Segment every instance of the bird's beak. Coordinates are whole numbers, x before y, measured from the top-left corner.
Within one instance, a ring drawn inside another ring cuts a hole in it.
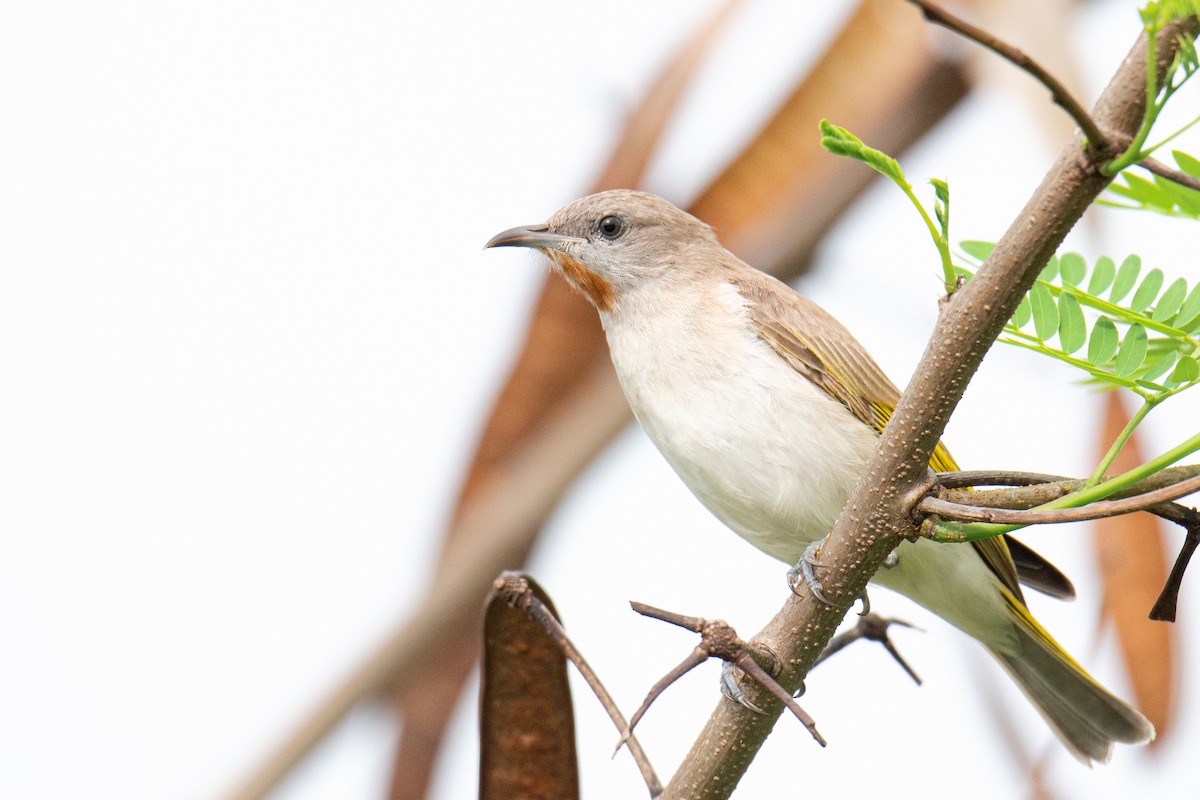
[[[551,232],[545,224],[515,227],[504,231],[491,238],[485,245],[485,249],[496,247],[522,247],[561,250],[564,244],[583,242],[579,238]]]

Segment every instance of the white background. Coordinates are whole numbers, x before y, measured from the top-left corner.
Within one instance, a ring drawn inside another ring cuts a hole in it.
[[[402,618],[423,590],[441,526],[486,409],[515,349],[542,272],[526,253],[480,250],[495,231],[543,219],[588,186],[631,104],[713,2],[537,3],[140,2],[7,4],[0,12],[0,755],[0,797],[214,798],[229,789]],[[650,684],[692,647],[691,638],[629,613],[627,599],[728,620],[749,635],[782,603],[785,569],[730,536],[694,501],[638,431],[630,428],[591,469],[555,517],[530,566],[622,706],[632,710]],[[1026,793],[979,698],[1005,681],[975,646],[904,600],[876,592],[876,608],[923,625],[895,637],[926,683],[919,691],[876,649],[861,645],[814,673],[804,702],[832,744],[820,752],[797,724],[784,720],[741,785],[739,797],[809,793],[835,781],[851,793],[1012,798]],[[743,7],[673,123],[644,187],[684,204],[741,144],[821,48],[845,10],[760,0]],[[843,319],[901,384],[919,357],[935,311],[938,265],[917,221],[897,191],[878,185],[829,238],[802,289]],[[989,357],[946,435],[961,464],[1079,474],[1090,470],[1097,404],[1069,373],[1026,354],[999,350]],[[1057,151],[1016,91],[991,88],[966,103],[903,161],[914,182],[935,175],[951,181],[956,238],[998,238]],[[1065,756],[1015,691],[1001,687],[1033,752],[1051,751],[1050,777],[1060,797],[1174,796],[1193,778],[1188,755],[1200,744],[1196,690],[1184,684],[1175,734],[1156,754],[1119,749],[1112,765],[1087,772]],[[385,709],[360,708],[277,793],[281,799],[382,797],[398,726]],[[1085,529],[1058,529],[1026,537],[1073,574],[1082,599],[1071,606],[1033,599],[1046,625],[1108,685],[1128,694],[1110,641],[1096,637],[1097,588]],[[1136,251],[1171,275],[1197,276],[1195,223],[1099,212],[1069,242],[1090,257]],[[669,775],[716,701],[716,664],[697,670],[650,711],[639,732],[663,777]],[[1097,2],[1057,41],[1079,60],[1085,99],[1093,99],[1134,38],[1137,20],[1127,3]],[[616,737],[591,700],[577,690],[584,797],[645,796],[628,757],[608,758]],[[475,793],[474,705],[463,700],[434,796],[465,797]],[[1186,396],[1154,413],[1146,449],[1156,453],[1194,431],[1198,399]],[[1184,585],[1180,674],[1195,673],[1200,591]],[[1196,92],[1178,99],[1195,113]]]

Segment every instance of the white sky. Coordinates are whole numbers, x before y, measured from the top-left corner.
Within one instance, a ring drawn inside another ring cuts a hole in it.
[[[713,2],[536,3],[143,2],[6,4],[0,16],[0,518],[0,797],[213,798],[228,790],[411,609],[425,584],[440,527],[487,406],[519,340],[541,271],[527,254],[480,250],[497,230],[541,219],[586,188],[640,89]],[[693,646],[689,638],[629,613],[628,599],[728,620],[749,636],[782,604],[785,569],[731,536],[695,502],[637,430],[629,429],[572,490],[530,566],[625,709]],[[904,600],[876,591],[876,607],[927,628],[895,637],[926,683],[919,691],[874,648],[857,647],[812,676],[804,703],[832,745],[819,752],[799,726],[784,720],[745,779],[738,796],[820,789],[824,781],[851,781],[854,793],[1008,798],[1022,793],[977,698],[1001,674],[962,637]],[[743,9],[673,125],[644,187],[685,203],[724,162],[818,49],[843,12],[761,0]],[[936,259],[899,193],[878,186],[833,233],[803,289],[845,321],[900,383],[918,359],[936,307]],[[1096,405],[1069,373],[1022,353],[996,351],[972,387],[946,436],[963,465],[1088,472]],[[1039,180],[1053,152],[1016,92],[983,91],[903,161],[913,181],[937,175],[951,180],[956,238],[996,238]],[[382,797],[397,727],[385,710],[360,709],[276,795],[286,799]],[[1112,766],[1088,772],[1057,751],[1050,772],[1061,797],[1169,796],[1191,776],[1189,754],[1200,742],[1196,690],[1185,684],[1175,737],[1157,755],[1119,750]],[[1074,576],[1082,599],[1070,605],[1033,601],[1045,624],[1110,687],[1127,692],[1109,642],[1095,646],[1096,587],[1085,530],[1060,529],[1026,537]],[[1086,255],[1138,253],[1170,274],[1197,278],[1196,224],[1108,213],[1070,240]],[[650,711],[638,732],[665,780],[716,702],[717,665],[696,671]],[[576,692],[584,797],[644,796],[629,758],[608,759],[616,736],[588,696]],[[1135,16],[1125,3],[1093,3],[1072,47],[1093,98],[1134,37]],[[464,699],[434,796],[461,797],[475,793],[474,697]],[[1157,453],[1193,431],[1200,400],[1187,396],[1154,412],[1146,449]],[[1044,725],[1005,687],[1035,751],[1051,741]],[[1180,628],[1195,631],[1200,592],[1185,585]],[[1195,636],[1184,642],[1180,673],[1195,672]],[[714,594],[731,569],[746,582]],[[1195,90],[1178,103],[1196,110]]]

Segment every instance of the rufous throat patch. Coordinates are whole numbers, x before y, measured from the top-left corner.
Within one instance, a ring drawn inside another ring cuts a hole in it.
[[[609,311],[612,305],[614,293],[610,283],[580,262],[561,252],[554,250],[546,250],[547,254],[563,273],[570,283],[589,299],[599,311]]]

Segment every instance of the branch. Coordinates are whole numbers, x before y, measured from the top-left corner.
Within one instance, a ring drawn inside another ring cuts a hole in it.
[[[1147,158],[1137,163],[1139,166],[1154,174],[1193,190],[1200,191],[1200,179],[1167,165],[1152,158]]]
[[[1192,512],[1190,522],[1186,523],[1188,531],[1177,558],[1160,594],[1149,614],[1149,618],[1153,620],[1175,622],[1178,597],[1184,575],[1192,557],[1200,543],[1200,516],[1193,509],[1186,509]]]
[[[994,508],[1029,509],[1074,492],[1085,485],[1086,480],[1046,474],[1018,471],[955,471],[937,474],[938,484],[946,491],[943,498],[958,504]],[[1108,499],[1119,499],[1145,493],[1176,484],[1200,475],[1200,464],[1169,467],[1113,493]],[[1174,522],[1180,522],[1177,504],[1168,503],[1147,510]],[[967,487],[1003,486],[1008,488],[963,490]]]
[[[932,496],[924,498],[916,508],[923,513],[951,520],[1025,525],[1042,524],[1054,524],[1098,519],[1147,510],[1154,506],[1174,500],[1200,490],[1200,476],[1152,491],[1117,500],[1101,500],[1076,508],[1046,509],[1016,509],[990,508],[958,503]]]
[[[927,20],[947,28],[991,50],[1032,76],[1050,91],[1053,101],[1068,113],[1087,137],[1089,147],[1101,153],[1106,153],[1113,145],[1091,116],[1063,84],[1042,66],[1021,50],[976,27],[927,0],[907,0],[919,7]]]
[[[957,471],[939,474],[939,483],[944,487],[967,487],[984,485],[1018,487],[1014,489],[971,491],[950,490],[946,497],[964,505],[1016,508],[1032,508],[1069,493],[1084,485],[1085,481],[1044,474],[1009,471]],[[1151,620],[1175,622],[1178,597],[1186,570],[1200,542],[1200,511],[1169,501],[1145,510],[1186,529],[1185,538],[1170,574],[1149,614]],[[1200,475],[1200,465],[1186,465],[1167,468],[1114,494],[1115,499],[1142,493]]]
[[[921,630],[915,626],[902,620],[881,617],[872,613],[864,613],[859,619],[855,627],[833,637],[813,665],[814,668],[852,643],[860,639],[879,642],[898,664],[918,686],[922,684],[922,680],[902,656],[890,639],[889,628],[894,625]]]
[[[710,657],[716,657],[739,668],[788,708],[823,748],[827,743],[818,731],[814,720],[795,701],[790,693],[779,685],[754,659],[749,645],[738,637],[732,626],[721,620],[708,620],[698,617],[682,615],[632,601],[631,606],[637,613],[676,625],[702,635],[701,643],[676,667],[654,685],[622,734],[617,749],[631,737],[633,728],[658,696],[675,681]]]
[[[1093,154],[1082,153],[1074,140],[1063,149],[1051,169],[974,278],[954,294],[941,313],[927,349],[848,502],[822,548],[824,594],[837,605],[830,609],[807,593],[789,596],[781,610],[755,638],[780,655],[784,665],[778,681],[788,689],[798,687],[850,606],[887,556],[900,542],[918,534],[910,511],[932,484],[928,461],[969,381],[995,339],[1062,240],[1110,180],[1099,173]],[[769,713],[758,716],[735,703],[721,702],[663,794],[664,799],[709,800],[729,797],[768,734],[783,706],[761,691],[750,698]],[[1093,110],[1097,125],[1119,136],[1132,135],[1141,123],[1145,104],[1146,41],[1140,36]],[[1170,24],[1159,34],[1157,72],[1164,72],[1177,49],[1176,36],[1198,28],[1196,18]]]

